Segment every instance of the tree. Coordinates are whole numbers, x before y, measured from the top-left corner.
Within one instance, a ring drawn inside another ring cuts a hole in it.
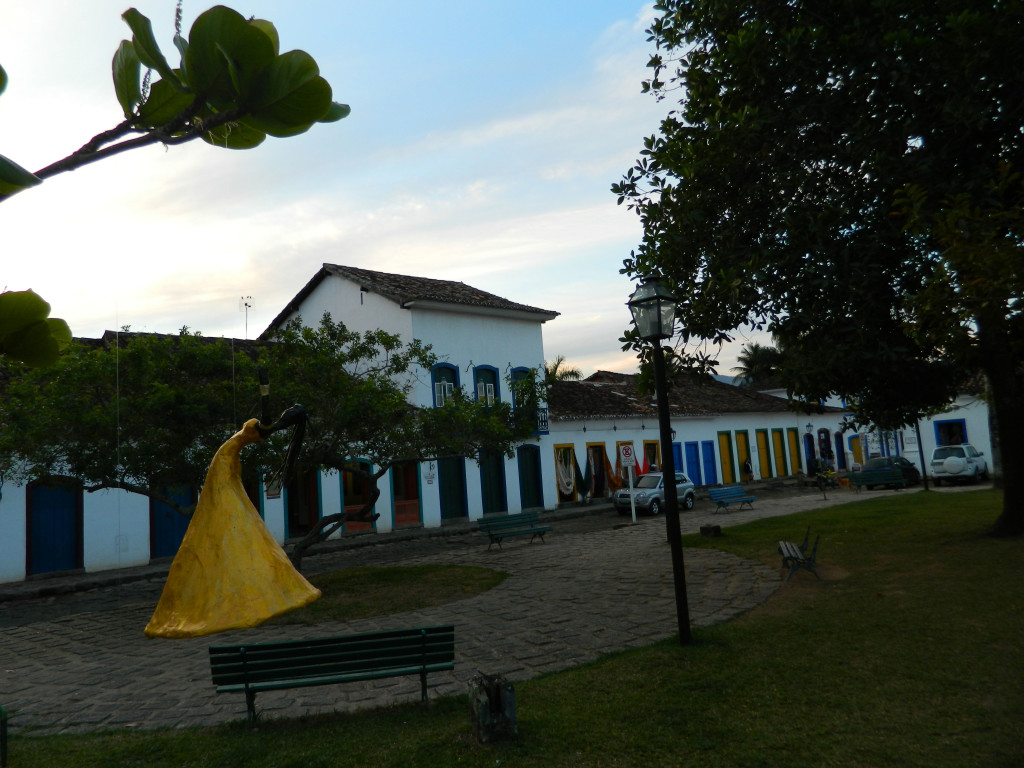
[[[515,405],[503,402],[490,404],[465,397],[460,389],[439,408],[419,408],[410,403],[420,373],[427,373],[437,360],[428,347],[415,340],[406,344],[397,336],[380,330],[355,333],[325,314],[317,328],[306,327],[298,317],[270,337],[271,343],[261,349],[261,362],[272,374],[279,404],[295,402],[305,405],[310,417],[299,469],[349,471],[365,479],[371,492],[362,509],[354,513],[354,518],[367,520],[380,494],[378,483],[396,463],[456,457],[475,458],[500,452],[512,457],[515,445],[535,434],[539,391],[535,376],[509,382],[515,394]],[[345,512],[326,515],[291,549],[290,556],[298,568],[308,547],[329,537],[347,521]]]
[[[545,384],[550,384],[559,381],[579,381],[582,377],[582,373],[578,367],[569,367],[565,366],[565,357],[559,354],[553,362],[545,362],[544,367],[544,372]]]
[[[743,324],[770,330],[786,349],[785,385],[795,394],[814,402],[833,393],[857,404],[858,418],[889,429],[915,422],[919,414],[949,402],[970,371],[985,372],[1002,443],[1004,507],[994,529],[1005,536],[1024,533],[1024,364],[1024,264],[1021,227],[1024,102],[1024,51],[1015,43],[1024,29],[1024,6],[1015,2],[937,2],[924,7],[906,0],[871,3],[754,0],[698,3],[664,0],[649,31],[657,50],[649,62],[654,74],[643,87],[664,100],[678,91],[681,105],[662,121],[660,133],[646,139],[640,158],[612,190],[639,213],[644,229],[643,241],[624,263],[625,274],[654,274],[679,287],[677,312],[686,342],[691,336],[722,342]]]
[[[207,339],[185,328],[177,335],[132,334],[127,329],[121,334],[110,333],[101,340],[75,340],[52,366],[31,369],[8,362],[0,367],[4,392],[0,400],[0,473],[18,482],[53,474],[81,478],[87,491],[116,488],[150,496],[180,510],[179,504],[164,496],[163,488],[179,486],[200,487],[214,452],[237,428],[235,381],[242,381],[246,404],[257,403],[254,366],[244,355],[236,355],[224,339]]]
[[[109,333],[100,341],[75,340],[54,366],[34,369],[0,359],[0,473],[16,483],[53,474],[80,478],[89,492],[113,487],[154,498],[186,514],[192,511],[169,498],[165,488],[201,486],[214,453],[248,418],[263,416],[257,372],[262,366],[270,383],[270,406],[275,413],[300,402],[308,414],[304,443],[296,464],[297,471],[352,471],[367,478],[371,497],[356,517],[365,520],[380,494],[377,483],[395,463],[457,456],[475,458],[486,452],[512,454],[515,445],[535,433],[539,389],[535,377],[513,382],[516,402],[489,405],[456,394],[443,408],[418,409],[409,401],[420,375],[436,361],[428,347],[381,331],[354,332],[325,315],[317,328],[306,328],[296,319],[267,342],[242,342],[208,338],[184,328],[179,335]],[[279,432],[266,442],[248,447],[242,464],[245,480],[267,479],[271,469],[281,465],[287,450],[286,437]],[[291,551],[297,566],[310,546],[325,539],[346,522],[345,512],[326,516]]]
[[[114,128],[95,136],[73,154],[33,173],[0,155],[0,201],[47,178],[131,149],[153,144],[176,145],[199,138],[215,146],[245,150],[261,144],[267,136],[286,137],[303,133],[318,122],[333,122],[349,115],[349,106],[333,102],[331,87],[320,75],[315,59],[302,50],[280,53],[278,32],[270,21],[245,18],[231,8],[216,6],[197,17],[187,39],[181,35],[181,8],[178,4],[173,42],[180,54],[180,66],[172,68],[157,44],[149,19],[132,7],[121,16],[132,30],[132,39],[122,41],[112,60],[114,91],[126,118]],[[7,75],[0,67],[0,94],[6,86]],[[154,71],[160,78],[151,81]]]
[[[781,361],[780,351],[776,347],[762,345],[757,342],[748,342],[742,349],[737,358],[739,365],[733,368],[733,372],[738,372],[736,380],[741,386],[751,387],[763,385],[774,385],[779,376]]]

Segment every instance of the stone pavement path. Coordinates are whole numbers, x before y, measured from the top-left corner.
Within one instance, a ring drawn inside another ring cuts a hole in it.
[[[442,606],[359,621],[314,626],[269,625],[202,638],[179,640],[147,639],[142,632],[160,595],[162,578],[45,599],[0,602],[0,703],[9,711],[11,732],[59,733],[105,729],[182,727],[235,720],[245,717],[244,695],[217,695],[210,680],[207,646],[353,633],[380,629],[451,623],[456,627],[456,670],[430,676],[431,696],[465,692],[469,680],[479,672],[502,674],[517,681],[591,661],[608,652],[647,644],[674,634],[677,628],[669,547],[666,542],[664,518],[641,518],[636,526],[605,507],[595,514],[557,521],[545,544],[510,541],[503,551],[488,551],[480,534],[419,538],[316,556],[306,563],[309,571],[368,564],[449,563],[486,566],[507,571],[511,576],[489,592]],[[691,619],[695,627],[725,621],[760,604],[782,585],[780,570],[711,550],[685,550],[686,575]],[[418,678],[396,679],[259,694],[257,706],[268,717],[340,711],[418,699]],[[683,532],[694,532],[703,524],[729,525],[854,500],[850,492],[830,493],[827,503],[818,493],[789,491],[758,500],[753,509],[715,514],[706,502],[682,516]]]

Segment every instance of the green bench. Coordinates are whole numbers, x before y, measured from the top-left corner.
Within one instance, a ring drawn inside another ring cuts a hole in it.
[[[808,553],[807,548],[809,539],[810,527],[808,527],[802,544],[798,546],[792,542],[779,540],[778,545],[778,550],[782,557],[782,566],[790,568],[786,580],[788,581],[796,570],[803,569],[809,570],[820,580],[820,576],[816,570],[816,553],[820,537],[816,537],[813,548]]]
[[[716,512],[720,509],[727,509],[730,504],[736,503],[740,504],[740,509],[744,503],[752,510],[752,502],[758,498],[748,494],[742,486],[736,485],[717,488],[712,488],[708,491],[710,500],[716,503]]]
[[[877,486],[907,487],[907,480],[899,469],[892,468],[890,469],[866,470],[850,473],[849,478],[851,485],[856,489],[864,487],[871,491]]]
[[[454,626],[448,625],[376,632],[331,638],[229,646],[213,646],[209,648],[212,679],[218,693],[241,692],[245,693],[250,727],[255,722],[255,695],[260,692],[413,675],[420,675],[423,701],[427,702],[427,673],[454,669]]]
[[[538,512],[523,512],[513,515],[505,515],[485,516],[479,520],[479,531],[489,537],[488,551],[496,542],[501,550],[501,540],[511,537],[529,535],[531,544],[537,536],[544,542],[544,535],[552,530],[551,526],[541,524]]]

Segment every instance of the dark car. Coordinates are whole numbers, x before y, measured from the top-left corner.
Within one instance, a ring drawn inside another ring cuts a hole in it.
[[[863,465],[861,472],[862,481],[868,490],[872,490],[876,486],[869,483],[871,472],[880,473],[895,469],[900,471],[907,485],[919,483],[921,479],[920,471],[908,460],[901,456],[891,456],[889,457],[878,457],[870,459]],[[877,485],[885,484],[880,481]]]

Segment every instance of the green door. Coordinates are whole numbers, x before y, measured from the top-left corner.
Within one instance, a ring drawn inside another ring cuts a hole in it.
[[[507,497],[505,489],[504,457],[499,453],[490,452],[481,454],[480,463],[480,474],[483,514],[490,514],[507,512]]]
[[[540,450],[538,446],[532,445],[523,445],[517,450],[521,504],[523,509],[543,507],[543,499],[540,460]]]
[[[438,461],[438,476],[441,512],[441,516],[443,520],[468,517],[466,495],[465,462],[460,458],[445,458]]]

